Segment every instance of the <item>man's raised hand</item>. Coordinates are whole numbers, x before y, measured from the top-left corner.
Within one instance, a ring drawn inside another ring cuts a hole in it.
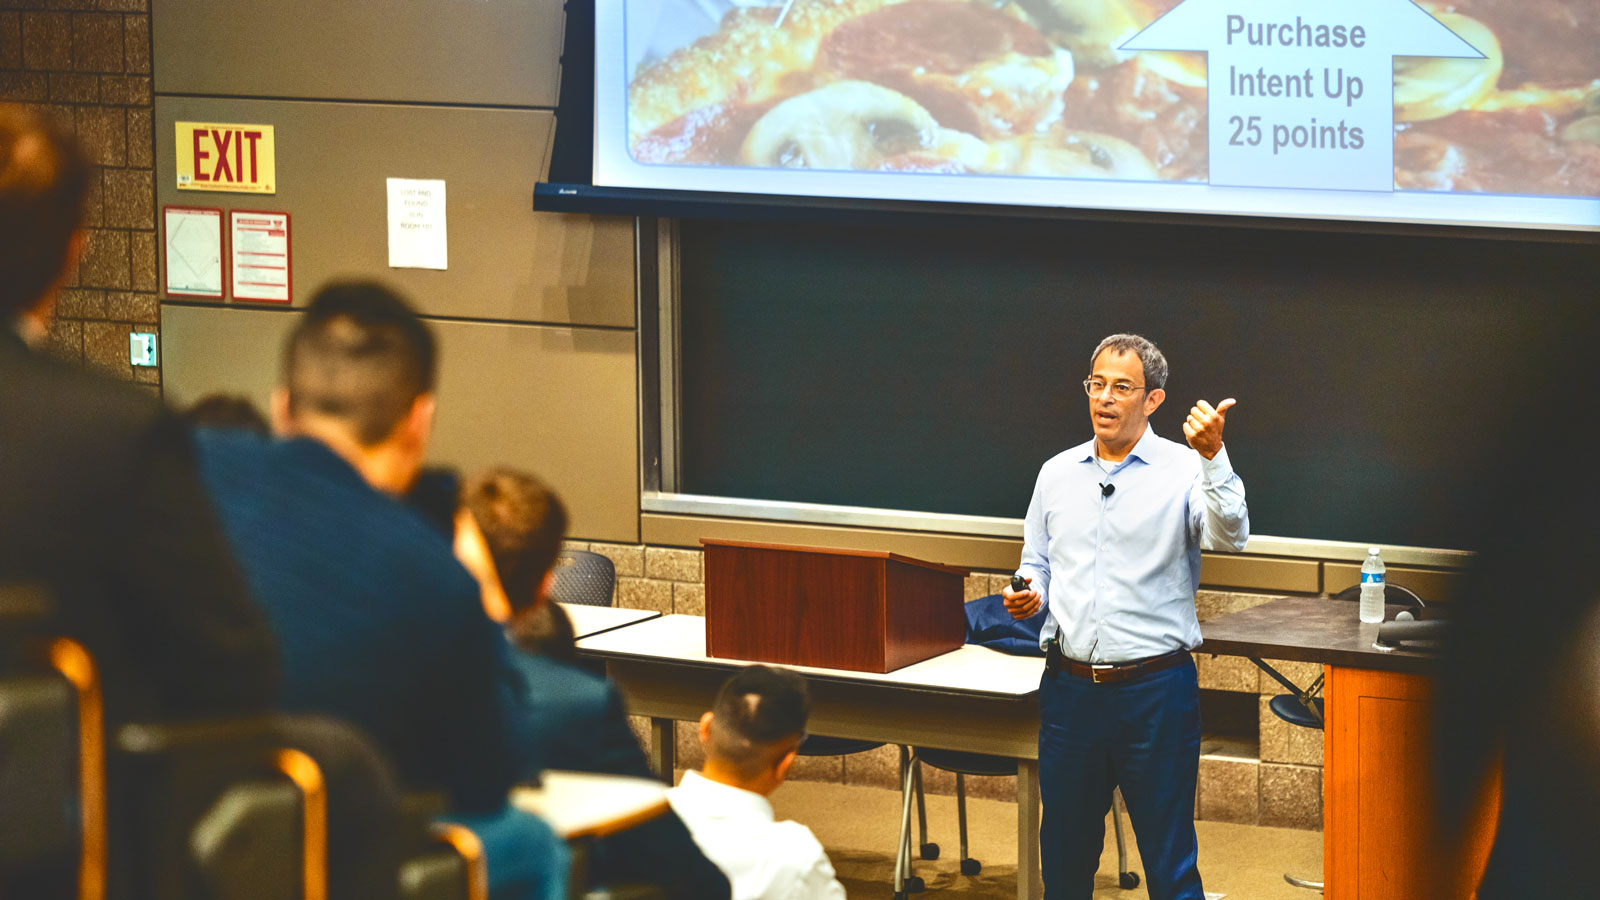
[[[1190,411],[1183,428],[1187,442],[1206,459],[1213,459],[1221,449],[1223,442],[1222,436],[1227,410],[1236,404],[1236,398],[1227,398],[1213,408],[1206,400],[1199,400]]]

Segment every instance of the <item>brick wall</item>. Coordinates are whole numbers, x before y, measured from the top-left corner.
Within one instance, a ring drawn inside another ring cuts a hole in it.
[[[83,262],[62,295],[50,347],[57,354],[159,390],[160,368],[133,368],[129,361],[129,332],[158,330],[156,217],[154,208],[151,59],[149,0],[0,0],[0,100],[22,103],[46,113],[77,136],[97,170],[91,186],[86,222],[90,235]]]
[[[1208,739],[1202,747],[1195,813],[1201,819],[1319,830],[1322,823],[1322,732],[1289,725],[1270,713],[1267,700],[1284,690],[1245,658],[1199,655],[1196,660],[1203,707],[1211,697],[1254,708],[1254,725],[1218,740]],[[705,615],[703,552],[695,549],[575,542],[567,546],[599,553],[613,560],[617,573],[616,606],[680,614]],[[839,758],[799,759],[789,777],[897,789],[898,749],[888,745],[875,751]],[[1274,599],[1269,595],[1202,590],[1196,597],[1197,613],[1201,622]],[[698,767],[704,759],[692,723],[678,722],[675,743],[680,767]],[[1013,778],[967,778],[969,794],[1003,801],[1016,798]],[[999,592],[1011,573],[978,572],[966,578],[965,600]],[[1314,680],[1321,667],[1303,663],[1268,661],[1302,687]],[[954,777],[948,773],[925,769],[925,788],[934,793],[954,794]],[[649,740],[645,720],[636,718],[634,726],[642,741]]]

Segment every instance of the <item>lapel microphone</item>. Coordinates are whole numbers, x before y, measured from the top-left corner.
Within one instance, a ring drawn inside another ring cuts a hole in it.
[[[1099,485],[1103,497],[1108,498],[1115,492],[1115,485],[1110,483],[1102,483]]]

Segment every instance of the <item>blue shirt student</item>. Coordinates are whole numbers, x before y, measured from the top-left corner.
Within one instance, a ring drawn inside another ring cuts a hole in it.
[[[1122,462],[1109,464],[1097,456],[1094,439],[1057,455],[1043,465],[1026,515],[1023,552],[1018,570],[1046,600],[1047,613],[1040,642],[1057,636],[1066,657],[1089,663],[1123,663],[1199,646],[1201,637],[1193,600],[1199,583],[1201,550],[1241,550],[1250,532],[1243,483],[1230,466],[1225,447],[1209,461],[1187,446],[1158,437],[1149,426]]]

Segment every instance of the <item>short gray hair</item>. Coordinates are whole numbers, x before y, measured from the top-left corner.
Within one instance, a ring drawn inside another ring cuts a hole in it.
[[[1114,350],[1119,353],[1132,352],[1136,354],[1142,363],[1145,385],[1153,389],[1164,389],[1169,370],[1167,361],[1155,344],[1142,336],[1134,334],[1120,333],[1105,337],[1095,349],[1090,360],[1091,368],[1102,353],[1107,350]]]

